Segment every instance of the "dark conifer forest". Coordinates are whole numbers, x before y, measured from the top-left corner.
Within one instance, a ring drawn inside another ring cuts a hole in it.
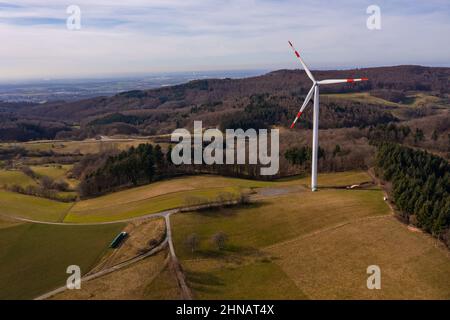
[[[377,167],[382,178],[392,183],[392,196],[395,204],[400,211],[403,218],[410,223],[417,226],[439,238],[445,238],[450,226],[450,165],[446,160],[422,150],[417,150],[399,145],[394,143],[384,143],[379,146],[376,158]]]

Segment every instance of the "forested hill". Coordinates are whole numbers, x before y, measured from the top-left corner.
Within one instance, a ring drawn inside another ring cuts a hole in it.
[[[240,79],[209,79],[192,81],[181,85],[143,91],[139,90],[124,92],[111,97],[100,97],[72,102],[57,102],[34,105],[19,106],[15,104],[0,104],[0,139],[4,141],[16,140],[21,141],[58,138],[67,139],[82,139],[98,135],[131,134],[151,135],[169,133],[178,127],[188,127],[196,120],[202,120],[206,126],[219,126],[264,128],[273,125],[288,126],[296,113],[311,85],[303,70],[278,70],[262,76]],[[445,98],[450,91],[450,68],[437,68],[417,66],[395,66],[346,70],[314,71],[316,79],[359,77],[368,77],[370,81],[361,83],[349,83],[321,87],[321,94],[348,93],[361,93],[370,94],[369,99],[356,99],[342,94],[337,100],[331,95],[321,100],[321,128],[361,127],[397,121],[388,109],[394,107],[399,103],[406,104],[411,103],[410,92],[414,95],[421,91],[424,95]],[[301,121],[301,125],[310,127],[310,117],[307,113]]]
[[[90,116],[116,111],[120,111],[140,109],[177,108],[192,105],[206,104],[231,99],[236,99],[262,93],[291,95],[292,93],[303,94],[311,87],[310,81],[302,70],[279,70],[257,77],[238,79],[217,79],[199,80],[180,85],[145,91],[132,91],[121,93],[109,98],[102,97],[67,103],[53,103],[27,108],[26,113],[31,115],[78,121]],[[434,91],[450,93],[450,68],[436,68],[416,66],[396,66],[392,67],[369,68],[348,70],[318,71],[314,72],[316,79],[359,77],[368,77],[371,81],[364,83],[323,87],[322,92],[346,92],[377,89]]]

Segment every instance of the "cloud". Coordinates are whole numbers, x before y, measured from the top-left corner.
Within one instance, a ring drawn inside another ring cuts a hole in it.
[[[7,1],[0,2],[0,60],[8,62],[2,67],[1,79],[95,76],[143,72],[267,68],[299,68],[287,45],[287,39],[293,40],[302,52],[311,68],[334,68],[404,64],[449,65],[450,45],[446,39],[450,36],[449,3],[445,1],[378,1],[382,15],[382,30],[371,31],[366,28],[366,9],[372,1],[348,0],[335,2],[312,0],[299,1],[289,0],[204,0],[129,0],[125,2],[110,0],[73,0],[69,3],[58,0],[22,0],[19,6]],[[66,30],[66,8],[69,4],[77,4],[81,9],[81,31]]]

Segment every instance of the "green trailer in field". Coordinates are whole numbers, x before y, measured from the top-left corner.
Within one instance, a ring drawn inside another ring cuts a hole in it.
[[[128,235],[127,232],[122,232],[118,234],[111,243],[110,246],[110,248],[116,249],[117,248],[120,246]]]

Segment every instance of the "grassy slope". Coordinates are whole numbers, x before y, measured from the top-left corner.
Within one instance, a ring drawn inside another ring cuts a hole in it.
[[[147,285],[144,294],[144,298],[147,300],[178,300],[182,299],[181,293],[174,273],[170,269],[170,268],[167,264],[162,271],[154,278]]]
[[[352,220],[377,215],[384,215],[389,213],[388,207],[382,200],[382,191],[362,190],[357,191],[341,190],[325,190],[316,193],[304,192],[291,194],[266,200],[237,210],[232,208],[219,210],[178,214],[173,216],[174,226],[174,241],[179,244],[177,248],[177,254],[182,258],[192,257],[189,251],[183,244],[183,239],[193,232],[197,233],[202,242],[198,255],[207,255],[213,248],[208,240],[216,231],[223,231],[229,235],[231,245],[241,248],[261,248],[327,227]],[[320,202],[320,207],[316,206]]]
[[[22,223],[14,220],[1,219],[0,217],[0,229],[7,228],[12,226],[21,224]]]
[[[188,261],[183,262],[188,282],[190,287],[193,291],[196,299],[256,299],[260,300],[273,299],[306,299],[306,296],[284,272],[278,265],[269,260],[262,259],[258,261],[233,263],[226,263],[211,266],[210,260]]]
[[[58,166],[49,164],[50,165],[31,166],[31,169],[39,175],[42,176],[46,176],[50,177],[55,180],[62,180],[68,183],[70,189],[75,190],[79,182],[78,180],[74,179],[68,179],[66,176],[68,171],[72,169],[74,165],[62,165]],[[72,197],[77,195],[76,191],[67,191],[63,192],[58,192],[59,198],[63,200],[67,197]]]
[[[369,103],[382,105],[394,107],[403,107],[408,106],[419,107],[424,105],[433,104],[439,104],[443,100],[438,97],[422,93],[418,93],[408,96],[410,102],[401,103],[397,103],[386,100],[372,95],[366,92],[367,93],[351,93],[329,94],[324,94],[323,96],[324,98],[341,99],[354,101],[364,103]]]
[[[132,146],[136,146],[143,143],[151,143],[151,141],[143,139],[130,140],[124,139],[126,140],[100,141],[95,140],[75,141],[51,141],[31,142],[23,143],[20,145],[29,150],[38,151],[49,151],[51,150],[57,153],[77,153],[79,152],[83,154],[97,153],[103,150],[113,149],[126,150]]]
[[[74,165],[63,165],[59,166],[49,165],[44,166],[40,165],[42,166],[31,166],[31,169],[38,174],[48,176],[56,180],[59,179],[64,179],[66,174],[73,166]]]
[[[1,187],[5,185],[12,185],[14,184],[19,185],[23,187],[26,187],[30,185],[36,185],[36,182],[31,178],[26,175],[22,172],[17,170],[0,170],[0,187]]]
[[[328,187],[345,186],[349,186],[362,183],[371,181],[370,176],[366,172],[360,171],[345,171],[347,172],[329,173],[320,173],[318,176],[318,183],[319,187]],[[310,177],[306,177],[299,180],[299,184],[300,183],[306,186],[310,186]]]
[[[54,222],[59,220],[71,206],[71,203],[64,203],[42,198],[14,193],[0,190],[0,214],[8,216],[16,216],[35,220],[48,221]]]
[[[114,193],[100,197],[79,202],[74,206],[66,217],[65,221],[70,222],[81,222],[112,221],[134,217],[158,212],[186,205],[187,199],[194,197],[202,197],[206,199],[213,199],[222,193],[236,193],[241,189],[269,185],[269,183],[264,182],[213,176],[197,176],[193,177],[185,177],[159,182],[144,186]]]
[[[85,282],[82,286],[81,290],[67,290],[51,298],[57,300],[83,300],[124,299],[133,299],[137,300],[144,299],[175,299],[179,298],[179,294],[176,280],[170,272],[167,272],[166,261],[167,251],[165,250],[153,256],[110,274]]]
[[[364,103],[368,103],[377,104],[394,107],[400,106],[400,104],[396,103],[380,98],[370,95],[370,93],[342,93],[338,94],[325,94],[321,96],[325,99],[324,102],[327,98],[341,100],[341,99]]]
[[[18,226],[0,229],[0,287],[0,299],[29,299],[64,284],[67,278],[66,269],[69,265],[79,265],[83,273],[87,272],[96,262],[105,250],[115,235],[123,229],[124,224],[115,224],[96,226],[59,226],[32,224],[23,224]]]
[[[277,262],[290,278],[312,299],[450,299],[450,258],[448,253],[434,246],[431,239],[420,233],[415,233],[410,231],[391,216],[374,219],[351,224],[306,238],[300,238],[286,245],[282,244],[270,248],[269,252],[276,257]],[[366,270],[369,265],[378,265],[381,269],[381,290],[368,290],[366,286],[367,276]]]
[[[204,176],[194,176],[178,178],[159,182],[110,194],[96,198],[77,202],[66,217],[65,222],[86,222],[115,221],[158,212],[186,205],[188,199],[192,197],[202,197],[206,199],[213,199],[222,193],[236,193],[241,189],[291,186],[300,184],[309,186],[309,178],[297,179],[296,177],[275,182],[268,182],[206,175]],[[370,180],[366,173],[358,171],[359,172],[346,172],[333,175],[324,173],[319,179],[319,184],[324,186],[349,185]]]
[[[428,298],[448,298],[448,289],[443,284],[450,276],[450,261],[443,251],[432,246],[425,235],[412,233],[389,215],[390,210],[383,200],[382,190],[347,190],[323,189],[317,193],[303,192],[267,199],[261,204],[243,208],[179,214],[172,216],[175,248],[187,273],[189,285],[193,288],[196,297],[203,299],[231,298],[287,298],[371,298],[375,295],[381,298],[403,298],[407,297]],[[367,278],[366,269],[369,264],[380,264],[386,286],[396,286],[380,293],[367,290],[364,285]],[[368,181],[367,176],[361,173],[321,175],[321,185],[338,185]],[[226,250],[218,251],[210,241],[212,235],[219,231],[227,233],[229,239]],[[195,232],[201,241],[194,255],[185,244],[186,237]],[[320,277],[335,279],[330,282],[322,281]],[[420,288],[408,291],[410,286]],[[389,260],[394,262],[388,266]]]

